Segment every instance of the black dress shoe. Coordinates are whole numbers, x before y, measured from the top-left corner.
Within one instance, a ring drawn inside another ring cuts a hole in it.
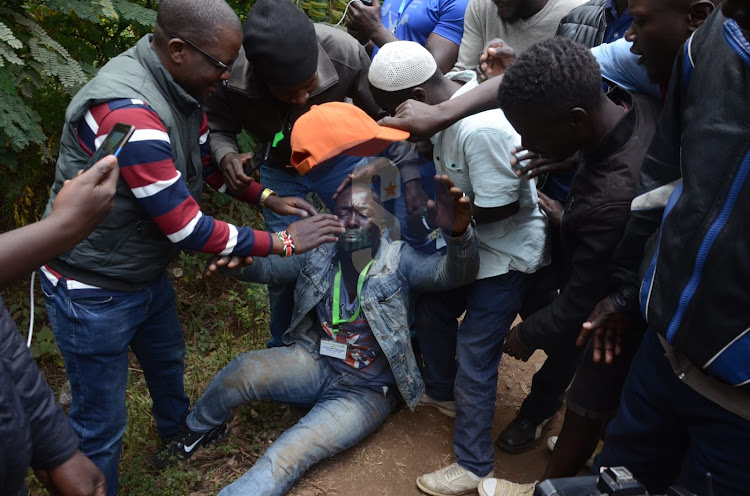
[[[520,416],[516,416],[500,434],[495,442],[497,447],[507,452],[514,453],[520,453],[531,449],[538,441],[541,437],[545,425],[549,422],[549,418],[537,423]]]

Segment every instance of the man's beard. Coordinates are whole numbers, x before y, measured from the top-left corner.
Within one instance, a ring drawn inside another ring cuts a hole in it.
[[[518,14],[518,10],[515,11],[511,17],[507,18],[504,18],[501,14],[502,7],[496,4],[495,5],[497,10],[497,14],[500,19],[504,22],[510,24],[514,24],[520,21],[521,19],[520,15]]]

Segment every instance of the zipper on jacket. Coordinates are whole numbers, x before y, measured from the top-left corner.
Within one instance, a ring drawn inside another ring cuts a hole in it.
[[[704,266],[714,242],[724,227],[733,209],[740,191],[744,184],[750,170],[750,151],[748,151],[743,160],[731,185],[730,189],[719,213],[711,224],[699,247],[696,257],[692,274],[681,294],[676,310],[667,329],[666,336],[667,340],[671,344],[684,316],[686,309],[695,293],[700,282]]]

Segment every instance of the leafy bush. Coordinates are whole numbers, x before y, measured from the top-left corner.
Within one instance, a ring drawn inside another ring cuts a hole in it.
[[[134,44],[136,40],[152,29],[156,16],[150,1],[137,2],[124,0],[7,0],[0,9],[0,171],[7,186],[0,199],[0,230],[7,230],[39,219],[47,200],[47,191],[54,178],[54,165],[66,108],[71,98],[106,61]]]

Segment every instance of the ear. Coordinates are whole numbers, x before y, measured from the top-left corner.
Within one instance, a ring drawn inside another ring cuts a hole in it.
[[[579,128],[585,124],[588,119],[588,113],[583,108],[575,107],[569,111],[568,120],[572,128]]]
[[[426,91],[423,88],[419,87],[415,87],[417,88],[413,88],[411,94],[413,99],[421,102],[425,102],[427,95]]]
[[[174,63],[179,65],[183,63],[186,51],[186,44],[179,39],[173,38],[168,41],[167,46],[167,52],[170,60]]]
[[[709,0],[697,0],[690,5],[688,17],[689,21],[689,30],[692,32],[698,29],[713,11],[715,7],[713,3]]]

